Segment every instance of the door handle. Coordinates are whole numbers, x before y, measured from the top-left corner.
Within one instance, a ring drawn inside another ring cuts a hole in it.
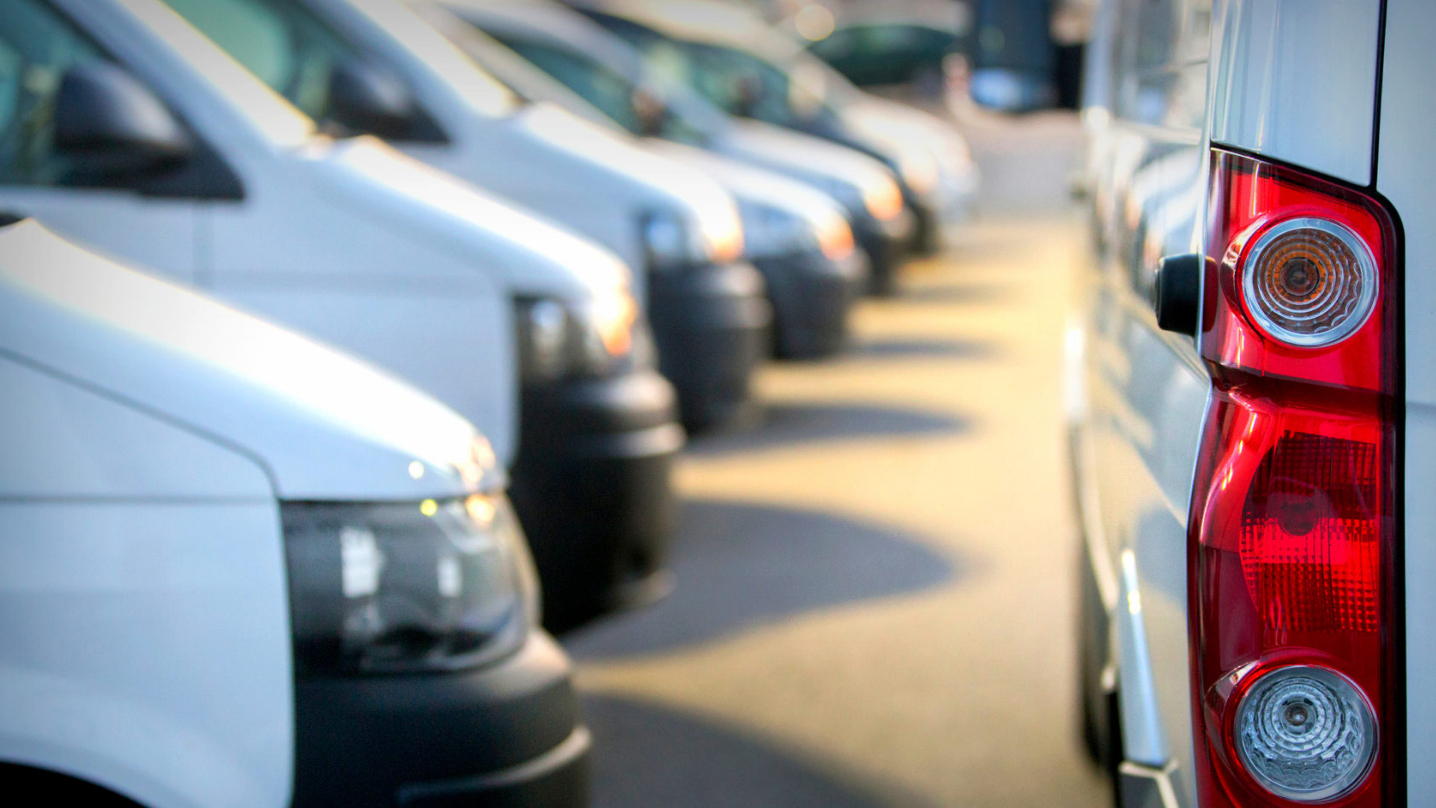
[[[1206,258],[1200,254],[1192,253],[1163,257],[1159,263],[1154,284],[1153,303],[1159,327],[1166,330],[1191,336],[1195,336],[1199,315],[1202,276]]]

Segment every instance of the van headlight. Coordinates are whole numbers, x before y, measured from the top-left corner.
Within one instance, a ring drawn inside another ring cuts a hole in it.
[[[745,200],[739,203],[748,256],[754,258],[761,258],[815,251],[820,248],[818,231],[808,220],[790,211],[776,207]]]
[[[665,271],[706,263],[711,260],[713,251],[701,228],[686,217],[672,212],[654,212],[645,217],[642,228],[642,235],[647,266],[650,270]]]
[[[724,263],[736,260],[742,255],[745,234],[737,207],[729,198],[696,208],[696,215],[691,216],[675,211],[652,211],[642,219],[642,239],[648,270],[667,271],[706,263]]]
[[[905,205],[900,187],[892,177],[885,174],[869,176],[861,183],[831,178],[820,183],[820,189],[836,200],[851,216],[867,216],[882,222],[891,221],[901,215]]]
[[[862,187],[856,183],[834,177],[821,179],[816,185],[826,194],[834,199],[851,216],[861,216],[870,214]]]
[[[400,503],[285,503],[281,505],[290,591],[296,670],[300,674],[354,674],[456,669],[479,664],[514,649],[538,620],[538,584],[523,532],[506,498],[500,494],[449,500]]]
[[[914,148],[904,148],[899,151],[898,155],[890,166],[908,187],[918,196],[927,196],[936,190],[940,177],[940,168],[936,159],[930,153]]]
[[[875,179],[864,188],[863,198],[867,211],[878,221],[887,222],[897,219],[903,212],[905,205],[900,186],[895,180],[886,175]]]
[[[614,290],[580,302],[562,302],[545,298],[525,298],[515,301],[520,371],[525,384],[540,384],[575,375],[607,375],[642,353],[639,349],[647,336],[636,302],[627,290]]]

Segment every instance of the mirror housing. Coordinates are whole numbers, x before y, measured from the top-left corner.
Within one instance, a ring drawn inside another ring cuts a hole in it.
[[[416,127],[420,116],[416,102],[403,82],[391,73],[364,60],[350,59],[339,65],[331,75],[329,91],[330,117],[344,127],[359,133],[376,135],[381,138],[402,140],[409,139]]]
[[[633,91],[630,101],[633,115],[640,135],[646,137],[660,137],[664,130],[669,114],[666,103],[657,92],[646,87],[638,87]]]
[[[107,184],[174,168],[188,160],[194,153],[194,144],[186,130],[157,96],[123,69],[110,63],[96,61],[73,66],[62,78],[56,98],[54,117],[54,148],[73,162],[72,176]]]

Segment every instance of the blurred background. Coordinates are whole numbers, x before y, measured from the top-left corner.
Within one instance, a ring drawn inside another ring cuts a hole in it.
[[[1106,805],[1110,787],[1080,748],[1075,656],[1077,539],[1064,451],[1062,341],[1072,285],[1088,247],[1070,188],[1081,166],[1082,134],[1075,110],[1000,113],[973,103],[972,48],[1029,32],[1037,43],[985,63],[1047,71],[1080,50],[1089,8],[1037,2],[949,2],[753,0],[750,4],[866,90],[927,110],[963,134],[983,177],[974,212],[939,253],[908,263],[895,297],[861,302],[853,315],[851,348],[841,357],[818,365],[770,364],[757,377],[767,416],[751,429],[693,439],[680,464],[681,519],[671,554],[677,585],[669,598],[641,611],[611,616],[563,638],[575,662],[595,745],[595,801],[599,806],[773,806]],[[1076,84],[1053,82],[1041,90],[1074,107]],[[1019,108],[1048,106],[1048,100],[990,99]],[[1049,26],[1062,46],[1052,50],[1040,36]]]

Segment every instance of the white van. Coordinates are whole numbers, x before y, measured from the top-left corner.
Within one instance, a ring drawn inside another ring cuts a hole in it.
[[[938,251],[972,211],[980,176],[966,142],[953,124],[914,107],[867,93],[801,46],[801,40],[770,25],[753,10],[719,0],[569,0],[575,8],[645,52],[662,68],[729,114],[761,121],[834,142],[874,157],[890,168],[901,184],[906,204],[917,216],[914,247],[925,255]]]
[[[773,313],[773,344],[777,355],[784,358],[812,358],[836,353],[846,343],[849,310],[868,284],[867,256],[856,248],[852,231],[840,203],[810,185],[698,148],[656,138],[632,138],[620,123],[496,40],[435,3],[417,2],[411,4],[424,19],[526,103],[550,103],[646,150],[700,170],[717,180],[737,201],[744,229],[744,255],[762,272]]]
[[[749,378],[759,362],[769,323],[757,274],[742,258],[743,230],[732,197],[706,175],[644,152],[573,116],[547,105],[526,106],[397,0],[167,0],[168,4],[323,127],[352,134],[375,134],[408,154],[586,236],[616,252],[633,270],[634,292],[653,324],[661,367],[677,388],[685,422],[691,430],[716,425],[751,408]],[[298,81],[292,64],[299,64],[315,78]]]
[[[1436,548],[1426,535],[1436,520],[1436,374],[1425,351],[1435,338],[1436,162],[1429,144],[1436,118],[1428,84],[1436,68],[1436,6],[1424,0],[1105,0],[1097,10],[1085,84],[1094,256],[1071,337],[1073,471],[1083,535],[1080,685],[1088,746],[1113,768],[1122,805],[1203,808],[1436,805],[1435,733],[1436,607]]]
[[[581,589],[553,577],[551,619],[563,619],[573,598],[587,606],[659,573],[674,508],[668,469],[682,441],[671,388],[656,374],[623,262],[608,250],[516,210],[369,137],[332,139],[158,0],[17,0],[0,5],[0,62],[14,67],[0,77],[7,103],[0,109],[0,205],[37,218],[63,235],[159,271],[341,347],[397,374],[454,407],[488,434],[502,463],[515,470],[516,499],[525,517],[540,511],[580,522],[586,533],[535,515],[533,532],[545,570],[564,560],[582,565]],[[356,77],[321,73],[277,43],[258,34],[246,40],[314,92],[355,93]],[[524,449],[520,452],[520,378],[547,397],[523,410]],[[583,489],[595,474],[610,481],[618,495],[596,503]],[[594,453],[576,461],[565,454],[575,439],[592,438]],[[496,323],[504,337],[489,337]]]
[[[902,192],[892,173],[875,159],[837,144],[767,124],[731,118],[689,88],[666,79],[649,65],[642,53],[571,8],[549,0],[433,0],[516,52],[638,136],[676,141],[809,184],[842,204],[857,242],[870,261],[870,291],[892,293],[915,230],[915,216],[904,203]]]
[[[537,626],[537,588],[521,530],[503,495],[504,475],[486,441],[458,414],[411,388],[314,342],[65,243],[35,222],[0,223],[0,642],[0,784],[18,800],[63,804],[184,808],[451,804],[456,798],[585,806],[588,732],[579,720],[568,660]],[[476,335],[482,340],[508,339],[499,321],[489,320]]]

